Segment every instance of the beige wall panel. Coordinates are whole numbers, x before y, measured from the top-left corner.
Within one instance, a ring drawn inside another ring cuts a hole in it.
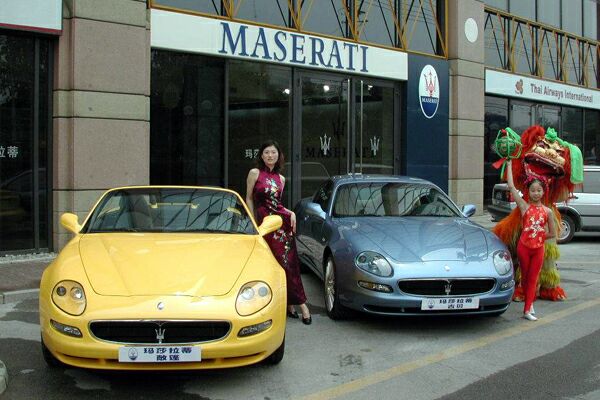
[[[455,119],[450,121],[450,128],[449,135],[476,136],[480,137],[484,136],[484,122],[480,121],[466,120]]]
[[[449,193],[452,199],[461,207],[466,204],[474,204],[477,208],[477,214],[482,214],[483,210],[483,199],[482,195],[483,185],[483,179],[462,179],[458,180],[449,180]]]
[[[448,50],[450,59],[458,58],[480,63],[484,62],[484,3],[476,0],[450,0],[448,3],[448,17],[450,22],[448,25],[448,39],[449,43]],[[473,18],[477,24],[478,34],[477,40],[473,43],[468,40],[465,34],[465,23],[468,18]]]
[[[479,63],[458,59],[449,60],[449,72],[451,76],[455,75],[459,75],[474,78],[481,79],[485,79],[485,64]]]
[[[451,119],[460,119],[482,121],[484,120],[484,81],[479,79],[472,78],[461,76],[451,76],[452,88],[449,114]]]
[[[483,137],[461,136],[451,136],[449,140],[450,147],[449,174],[449,179],[483,179],[483,173]]]
[[[74,56],[73,75],[73,89],[109,92],[143,94],[148,94],[149,81],[145,72],[146,66],[149,62],[147,45],[148,44],[146,27],[140,27],[79,19],[73,19],[72,27],[74,38],[72,48]]]
[[[55,90],[53,93],[53,117],[71,118],[74,114],[73,107],[73,92],[66,90]]]
[[[94,118],[102,118],[149,121],[150,105],[150,98],[146,96],[140,95],[94,92],[75,91],[69,93],[73,98],[73,116],[77,117]]]
[[[145,184],[149,184],[149,123],[144,121],[127,121],[92,119],[75,119],[74,126],[74,189],[92,189],[99,190],[117,186]]]
[[[53,123],[53,181],[52,185],[53,189],[69,189],[73,187],[73,120],[69,118],[54,118]]]
[[[146,6],[144,2],[129,0],[74,0],[73,17],[94,20],[145,27],[146,21]]]
[[[63,90],[70,89],[72,85],[72,64],[73,56],[71,46],[71,19],[63,19],[63,28],[62,33],[58,38],[58,44],[54,56],[54,89],[61,89]]]

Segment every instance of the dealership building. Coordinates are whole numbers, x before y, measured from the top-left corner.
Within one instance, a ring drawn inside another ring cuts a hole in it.
[[[263,140],[276,139],[285,153],[287,185],[284,199],[288,208],[312,193],[326,177],[348,173],[403,174],[432,180],[460,204],[473,203],[482,211],[499,176],[491,165],[497,158],[491,146],[499,129],[509,125],[518,132],[535,123],[554,127],[563,138],[581,147],[586,163],[599,163],[600,121],[598,4],[592,0],[180,0],[3,0],[0,12],[0,254],[57,251],[71,237],[58,223],[61,212],[75,212],[82,220],[104,190],[115,186],[155,184],[224,186],[245,194],[245,180]]]

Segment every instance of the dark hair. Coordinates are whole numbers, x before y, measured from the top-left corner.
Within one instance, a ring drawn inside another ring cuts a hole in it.
[[[260,146],[256,162],[258,168],[263,170],[268,169],[264,162],[262,158],[262,154],[264,150],[268,147],[273,146],[277,149],[278,153],[278,160],[273,169],[273,172],[281,173],[283,172],[285,160],[284,155],[277,141],[271,140],[267,140]]]
[[[545,192],[546,190],[546,184],[542,179],[536,178],[530,178],[525,180],[526,188],[527,186],[528,190],[533,183],[537,183],[540,184],[540,185]]]

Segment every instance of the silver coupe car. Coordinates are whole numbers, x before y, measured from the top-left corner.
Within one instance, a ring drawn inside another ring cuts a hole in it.
[[[302,262],[316,273],[324,282],[324,295],[327,312],[331,319],[347,318],[352,310],[384,315],[441,315],[476,314],[501,315],[509,307],[514,289],[513,268],[510,255],[505,245],[491,232],[467,219],[475,213],[475,206],[467,205],[461,210],[435,185],[428,181],[409,177],[389,176],[348,175],[329,178],[317,191],[313,197],[301,200],[296,206],[298,251]]]

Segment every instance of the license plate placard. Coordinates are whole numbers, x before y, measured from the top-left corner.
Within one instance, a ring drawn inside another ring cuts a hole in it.
[[[431,298],[422,300],[421,306],[421,310],[454,310],[475,309],[479,308],[479,297],[457,297],[455,298]]]
[[[119,348],[118,362],[151,363],[166,363],[189,362],[197,362],[201,361],[201,349],[197,346],[162,346],[126,346]]]

